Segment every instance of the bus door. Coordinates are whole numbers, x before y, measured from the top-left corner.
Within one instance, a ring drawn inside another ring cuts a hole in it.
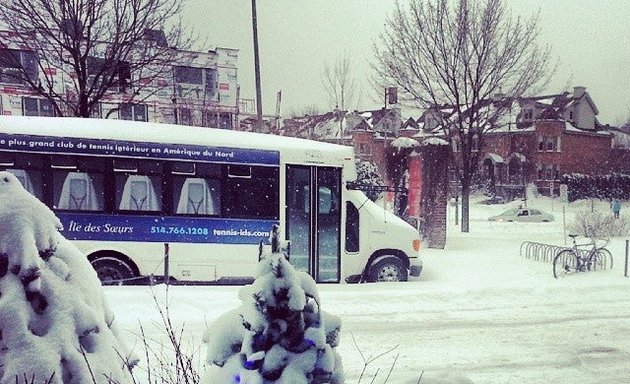
[[[287,165],[286,180],[286,199],[287,203],[286,220],[286,230],[290,245],[290,260],[296,269],[309,273],[318,282],[340,282],[340,272],[341,196],[340,189],[342,168],[310,166]]]

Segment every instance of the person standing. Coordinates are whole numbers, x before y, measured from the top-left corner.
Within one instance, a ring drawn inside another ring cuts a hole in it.
[[[618,219],[620,214],[621,205],[619,201],[620,200],[615,199],[612,203],[612,208],[613,214],[615,219]]]

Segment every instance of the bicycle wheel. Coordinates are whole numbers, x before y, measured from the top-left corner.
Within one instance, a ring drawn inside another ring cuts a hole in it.
[[[613,265],[613,260],[611,252],[605,248],[599,248],[591,257],[591,269],[595,271],[600,270],[612,269]]]
[[[563,250],[558,253],[555,257],[553,261],[553,273],[555,278],[561,278],[567,275],[577,272],[578,268],[578,262],[577,257],[572,250]]]

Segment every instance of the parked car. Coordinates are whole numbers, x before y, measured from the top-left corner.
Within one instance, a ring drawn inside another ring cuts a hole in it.
[[[498,215],[490,217],[487,221],[506,222],[549,222],[554,221],[554,216],[539,209],[525,208],[517,208],[515,209],[509,209]]]

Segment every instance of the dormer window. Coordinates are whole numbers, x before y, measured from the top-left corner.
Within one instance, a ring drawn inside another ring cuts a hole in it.
[[[531,109],[524,109],[523,112],[523,120],[527,120],[529,121],[533,120],[533,110]]]

